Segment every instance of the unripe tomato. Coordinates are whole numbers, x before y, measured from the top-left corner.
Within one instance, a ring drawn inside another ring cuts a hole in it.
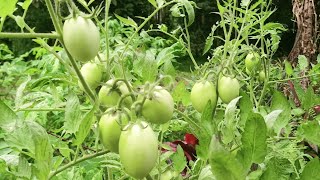
[[[174,102],[172,97],[170,93],[166,90],[160,86],[156,86],[153,90],[150,97],[146,99],[143,105],[142,110],[142,114],[145,118],[146,121],[157,124],[162,124],[167,122],[172,119],[174,108]]]
[[[253,53],[251,52],[246,56],[245,61],[246,71],[249,75],[255,72],[259,68],[260,64],[260,57],[258,53],[256,52]]]
[[[212,82],[208,81],[200,81],[196,83],[195,83],[191,91],[191,93],[190,98],[193,106],[198,112],[202,112],[209,101],[210,99],[212,107],[215,108],[217,101],[217,97],[216,88]]]
[[[229,77],[223,76],[218,80],[218,92],[219,96],[224,103],[228,103],[235,98],[239,96],[240,85],[237,79]]]
[[[126,173],[133,177],[138,179],[142,179],[148,175],[155,166],[159,155],[158,148],[158,141],[156,136],[154,132],[148,123],[144,121],[129,125],[124,129],[129,128],[121,132],[119,143],[119,150],[120,160],[123,166]]]
[[[120,99],[121,95],[124,95],[129,93],[129,91],[127,87],[124,82],[117,82],[116,88],[114,89],[112,89],[112,85],[114,81],[113,79],[112,79],[108,81],[107,80],[106,85],[102,86],[98,94],[98,98],[101,105],[107,107],[111,107],[116,106],[118,102]],[[126,97],[123,102],[126,107],[130,107],[132,103],[132,101],[131,97]]]
[[[84,62],[91,60],[98,54],[100,42],[100,36],[99,31],[95,24],[94,24],[92,20],[79,16],[77,16],[77,17],[69,19],[64,22],[63,31],[63,40],[66,48],[72,56],[73,57],[77,60]]]
[[[89,62],[85,64],[84,64],[80,70],[83,77],[86,82],[91,89],[95,89],[99,84],[101,80],[102,76],[102,71],[98,64],[90,62]],[[79,86],[83,91],[84,89],[79,79],[78,84]]]
[[[121,133],[121,127],[120,123],[124,125],[128,123],[128,119],[125,115],[118,111],[114,111],[112,112],[107,112],[100,118],[99,125],[99,133],[101,141],[105,148],[111,151],[111,152],[115,152],[118,153],[119,149],[119,140]]]
[[[266,76],[264,71],[263,70],[259,72],[259,79],[260,81],[264,81]]]

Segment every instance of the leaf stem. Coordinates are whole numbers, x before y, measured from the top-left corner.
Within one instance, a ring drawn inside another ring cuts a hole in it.
[[[5,38],[20,38],[18,39],[25,38],[45,38],[58,39],[60,38],[59,34],[55,33],[56,32],[50,33],[21,33],[7,32],[3,32],[5,33],[0,33],[0,39]]]
[[[306,78],[315,76],[319,76],[320,74],[320,73],[314,73],[316,74],[312,74],[304,76],[292,78],[283,79],[279,80],[269,81],[268,83],[270,84],[275,83],[279,83],[286,82],[290,80],[297,80]]]
[[[185,15],[184,20],[185,30],[186,34],[187,48],[186,47],[187,52],[191,59],[195,67],[195,69],[199,69],[199,67],[195,60],[191,51],[190,35],[189,34],[187,22],[187,18]]]
[[[174,109],[174,112],[178,113],[180,115],[189,123],[193,125],[199,129],[200,131],[201,129],[201,127],[195,122],[190,118],[182,112],[177,109]]]
[[[49,175],[48,179],[51,179],[52,178],[59,173],[69,168],[86,160],[91,159],[96,157],[101,156],[109,152],[108,150],[104,150],[106,151],[101,151],[94,154],[87,155],[82,157],[75,161],[73,161],[61,167],[55,171],[51,172]]]

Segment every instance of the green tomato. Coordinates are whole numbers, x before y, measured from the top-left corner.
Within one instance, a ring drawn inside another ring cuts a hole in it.
[[[121,95],[124,95],[129,94],[129,91],[127,87],[124,82],[119,81],[116,86],[118,86],[114,89],[112,89],[112,85],[114,81],[113,79],[112,79],[108,81],[107,80],[106,85],[102,86],[98,94],[98,98],[101,105],[107,107],[111,107],[116,106],[118,102],[120,99]],[[131,106],[132,102],[132,101],[131,97],[126,97],[123,102],[125,106],[129,108]]]
[[[100,44],[100,34],[98,29],[92,20],[80,16],[76,16],[78,17],[68,19],[64,22],[63,31],[63,41],[67,50],[68,50],[72,57],[82,62],[86,62],[93,59],[98,53]]]
[[[95,89],[100,83],[102,76],[102,71],[98,64],[90,62],[88,62],[82,66],[81,70],[80,70],[83,77],[86,82],[91,89]],[[84,90],[84,89],[80,81],[81,80],[78,80],[78,84],[81,89]]]
[[[259,79],[260,81],[264,81],[266,76],[264,71],[263,70],[259,72]]]
[[[120,136],[119,145],[119,150],[120,160],[123,166],[126,173],[133,177],[138,179],[142,179],[148,175],[155,166],[159,156],[158,144],[158,140],[155,133],[147,122],[142,121],[137,123],[133,124],[127,126]]]
[[[254,72],[259,68],[260,64],[260,55],[256,52],[253,53],[251,52],[246,56],[245,61],[246,71],[249,75],[253,73],[251,72]]]
[[[237,79],[229,77],[223,76],[218,80],[218,92],[219,96],[224,103],[228,103],[235,98],[239,96],[240,85]]]
[[[105,148],[111,151],[112,152],[118,153],[119,149],[119,140],[121,133],[121,127],[120,123],[124,125],[128,123],[128,120],[126,116],[122,113],[118,111],[114,111],[112,112],[107,112],[100,118],[99,125],[99,131],[100,139]]]
[[[196,83],[195,83],[191,91],[190,98],[193,106],[198,112],[202,112],[206,106],[209,101],[210,101],[213,108],[215,108],[217,101],[217,97],[216,88],[212,82],[208,81],[200,81]]]
[[[167,122],[172,119],[174,108],[174,102],[172,97],[170,93],[166,90],[160,86],[156,86],[151,94],[149,98],[146,99],[143,105],[142,110],[142,114],[146,121],[157,124],[162,124]]]

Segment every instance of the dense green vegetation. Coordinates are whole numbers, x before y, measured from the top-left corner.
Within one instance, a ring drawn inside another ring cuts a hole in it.
[[[319,179],[320,113],[320,54],[316,59],[315,63],[302,54],[298,56],[296,63],[285,60],[294,42],[292,16],[288,1],[237,0],[195,1],[182,0],[114,1],[55,0],[31,1],[4,0],[0,2],[0,174],[0,179],[120,179],[189,180],[300,179]]]

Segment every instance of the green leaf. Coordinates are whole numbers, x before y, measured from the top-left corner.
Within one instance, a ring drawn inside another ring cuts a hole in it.
[[[275,122],[279,116],[282,112],[282,110],[275,110],[269,113],[269,114],[264,117],[266,124],[268,129],[272,129]]]
[[[186,0],[178,0],[178,2],[182,3],[182,4],[185,8],[186,11],[188,15],[188,24],[186,25],[190,26],[194,21],[195,17],[194,9],[190,1]]]
[[[287,99],[281,92],[277,91],[273,93],[273,95],[271,105],[271,111],[278,110],[282,110],[282,112],[277,119],[274,124],[273,127],[274,132],[278,135],[280,133],[281,129],[285,127],[291,119],[288,117],[291,117],[291,109],[290,104]]]
[[[291,76],[293,73],[293,69],[290,62],[286,60],[285,61],[285,71],[288,76]]]
[[[191,104],[190,96],[190,92],[187,89],[185,84],[184,81],[179,81],[181,82],[177,82],[179,83],[174,87],[172,95],[175,102],[183,102],[181,103],[185,106],[187,106]]]
[[[128,19],[122,17],[116,14],[115,15],[119,20],[125,24],[133,27],[136,28],[138,27],[136,22],[132,19],[128,17]]]
[[[26,28],[25,27],[25,22],[23,18],[24,17],[19,16],[15,16],[15,20],[18,26],[22,29]]]
[[[241,97],[242,96],[239,96],[231,101],[227,106],[225,112],[225,116],[223,124],[221,131],[222,131],[222,140],[224,144],[227,144],[234,140],[236,132],[237,132],[237,125],[238,121],[236,117],[236,111],[237,107],[236,105]]]
[[[18,121],[10,123],[10,126],[5,133],[5,140],[10,147],[14,149],[16,149],[20,151],[27,151],[26,154],[31,157],[34,158],[35,156],[35,146],[33,140],[32,134],[32,130],[30,130],[27,124],[23,121]]]
[[[267,153],[267,128],[263,117],[259,114],[255,113],[251,113],[248,117],[248,118],[245,125],[244,131],[242,134],[241,140],[244,159],[248,159],[249,160],[244,162],[250,162],[249,164],[245,164],[245,168],[248,169],[250,168],[252,163],[254,163],[258,164],[263,162]]]
[[[162,49],[159,53],[156,58],[157,64],[158,68],[159,67],[165,63],[167,61],[171,61],[173,60],[175,56],[173,55],[174,51],[173,46],[169,47]]]
[[[17,119],[17,117],[13,110],[12,111],[10,107],[9,107],[0,99],[0,127],[5,129],[5,126],[12,123],[13,122]]]
[[[217,0],[218,4],[218,9],[220,14],[223,15],[225,11],[225,7],[223,7]]]
[[[216,138],[217,137],[213,137],[211,142],[210,149],[210,155],[209,162],[211,166],[212,170],[213,173],[216,178],[216,180],[244,180],[246,175],[246,171],[243,168],[242,164],[236,159],[234,155],[224,149],[220,143]]]
[[[139,75],[143,83],[148,82],[146,81],[153,82],[156,80],[158,74],[158,70],[157,61],[156,61],[153,53],[149,50],[147,50],[146,53],[138,57],[136,61],[135,59],[133,66],[134,66],[134,72]]]
[[[71,93],[67,98],[67,101],[65,109],[65,116],[64,129],[69,133],[74,133],[78,131],[80,123],[81,123],[81,118],[80,103],[78,98],[75,94]]]
[[[320,167],[320,163],[318,158],[314,158],[309,162],[308,162],[303,171],[300,177],[300,180],[320,180],[320,170],[319,172]]]
[[[186,158],[185,157],[184,152],[181,146],[179,144],[177,147],[177,151],[173,154],[171,158],[173,162],[173,166],[176,171],[178,172],[182,172],[187,164]]]
[[[158,7],[162,7],[165,3],[165,0],[157,0]]]
[[[201,115],[201,118],[199,122],[197,123],[199,128],[194,128],[196,129],[194,133],[199,140],[199,145],[196,146],[197,156],[202,159],[208,159],[209,157],[209,150],[211,137],[217,130],[218,122],[214,119],[213,118],[213,107],[211,103],[211,101],[208,101]]]
[[[32,170],[27,160],[27,159],[22,156],[20,156],[19,159],[19,163],[17,169],[18,169],[16,175],[20,177],[26,178],[27,179],[31,179],[32,171]]]
[[[202,113],[200,122],[202,130],[208,135],[210,136],[216,132],[217,130],[217,125],[213,118],[213,105],[211,104],[211,100],[209,100],[206,105]]]
[[[82,144],[89,133],[91,129],[93,123],[97,120],[95,115],[94,114],[94,113],[96,109],[96,105],[95,107],[91,109],[88,113],[87,112],[83,118],[82,117],[81,123],[77,132],[76,131],[76,136],[75,145],[80,145]]]
[[[242,7],[246,7],[249,6],[249,5],[251,1],[252,0],[241,0],[241,5]]]
[[[307,90],[303,96],[302,95],[301,102],[303,109],[307,109],[305,110],[312,108],[315,104],[316,99],[317,101],[317,95],[314,94],[314,91],[312,86],[309,86]]]
[[[215,25],[213,25],[211,29],[211,33],[209,35],[206,40],[205,45],[203,52],[203,54],[207,53],[210,49],[213,43],[215,30],[217,29],[217,26]]]
[[[10,147],[14,148],[28,156],[34,159],[33,167],[36,168],[31,172],[34,172],[38,179],[47,179],[49,173],[51,169],[51,163],[52,155],[53,151],[49,139],[48,135],[45,129],[37,123],[33,121],[16,121],[13,126],[5,135],[5,140]],[[23,174],[28,174],[28,172],[23,172]],[[24,163],[19,165],[21,166],[23,165]],[[21,163],[23,162],[18,162]]]
[[[299,69],[301,70],[305,70],[309,65],[308,59],[305,57],[307,56],[301,55],[298,56],[298,61]]]
[[[28,83],[31,79],[31,78],[29,75],[28,78],[22,83],[21,83],[17,89],[16,93],[15,102],[16,109],[19,109],[20,105],[21,107],[23,103],[23,98],[24,94],[23,93]]]
[[[157,4],[155,0],[148,0],[148,2],[152,4],[155,8],[157,8]]]
[[[216,179],[212,172],[211,168],[212,167],[208,165],[204,167],[201,171],[199,175],[199,176],[198,180],[216,180]]]
[[[3,18],[7,16],[7,15],[11,15],[15,10],[16,6],[16,4],[18,0],[1,0],[0,5],[0,17]]]
[[[47,179],[48,176],[51,170],[51,163],[53,154],[53,150],[50,143],[48,134],[44,128],[35,122],[31,121],[27,121],[28,126],[30,130],[32,133],[32,137],[35,147],[35,161],[34,165],[36,169],[36,176],[40,179]]]
[[[248,94],[246,92],[242,91],[240,91],[240,96],[243,97],[239,100],[240,114],[240,120],[239,125],[240,127],[244,127],[248,116],[253,110],[253,105]]]
[[[174,67],[174,66],[171,61],[165,61],[165,62],[162,67],[163,72],[165,75],[169,75],[173,77],[176,75],[176,71]],[[169,79],[165,79],[164,82],[166,82],[170,83],[170,80]]]
[[[22,3],[19,2],[18,4],[25,10],[28,9],[32,2],[32,0],[26,0]]]
[[[261,180],[289,180],[290,174],[289,174],[287,169],[292,166],[288,160],[286,159],[281,159],[274,158],[270,159],[266,166],[267,168],[265,172],[262,175],[260,179]]]
[[[181,13],[180,8],[178,4],[173,5],[170,9],[171,13],[171,15],[174,17],[184,17],[185,15]]]
[[[311,121],[304,123],[299,126],[297,132],[297,137],[302,138],[300,139],[305,139],[310,142],[319,146],[320,146],[320,126],[318,122],[316,121]]]

